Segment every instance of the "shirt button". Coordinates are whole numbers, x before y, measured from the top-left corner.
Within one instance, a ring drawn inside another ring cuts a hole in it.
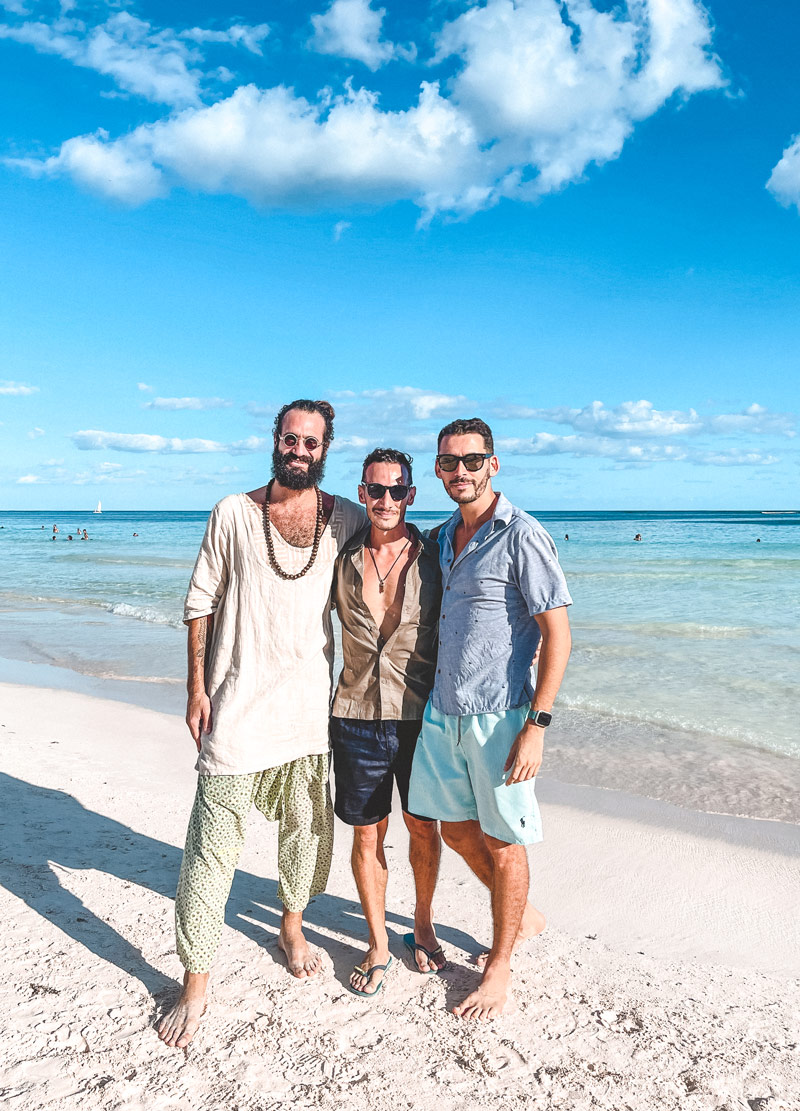
[[[450,591],[450,587],[449,584],[446,588],[446,590]]]
[[[441,674],[441,669],[439,668],[437,668],[437,674]]]
[[[442,614],[442,620],[445,620],[446,619],[446,615]]]

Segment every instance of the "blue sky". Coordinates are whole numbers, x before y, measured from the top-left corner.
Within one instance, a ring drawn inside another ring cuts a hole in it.
[[[420,508],[447,504],[432,471],[436,432],[452,416],[481,414],[495,429],[505,493],[531,509],[797,507],[800,319],[800,89],[796,80],[800,19],[796,4],[641,0],[613,5],[597,0],[376,4],[362,0],[230,7],[175,4],[8,0],[0,5],[0,110],[4,114],[0,170],[0,508],[73,508],[206,508],[229,491],[256,487],[268,478],[271,414],[293,396],[328,397],[338,410],[326,487],[353,496],[361,457],[379,442],[414,453]]]

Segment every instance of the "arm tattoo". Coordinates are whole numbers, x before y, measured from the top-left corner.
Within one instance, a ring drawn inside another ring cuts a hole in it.
[[[195,651],[195,655],[198,660],[204,660],[206,651],[208,628],[208,620],[202,620],[198,629],[198,633]]]

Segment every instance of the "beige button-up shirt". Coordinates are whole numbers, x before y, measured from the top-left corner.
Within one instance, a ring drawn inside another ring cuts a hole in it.
[[[424,536],[409,522],[408,527],[416,542],[416,552],[406,576],[400,621],[396,629],[384,644],[362,593],[365,552],[370,526],[363,528],[353,536],[337,559],[333,597],[342,627],[343,670],[339,679],[332,710],[333,716],[364,720],[421,720],[434,681],[438,638],[438,622],[441,599],[441,579],[438,544]]]

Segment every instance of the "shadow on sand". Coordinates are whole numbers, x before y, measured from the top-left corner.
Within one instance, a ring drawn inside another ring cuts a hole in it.
[[[133,944],[61,884],[59,870],[93,869],[160,894],[172,902],[183,853],[174,846],[142,834],[109,817],[90,810],[65,791],[39,787],[0,772],[0,796],[5,801],[0,818],[0,884],[86,949],[140,980],[153,996],[175,987],[175,981],[150,964]],[[338,979],[346,984],[354,962],[363,952],[366,931],[359,903],[326,893],[315,897],[305,912],[306,936],[330,956]],[[273,952],[277,961],[283,961],[276,942],[283,907],[277,897],[277,881],[237,870],[226,910],[226,924]],[[469,951],[479,951],[474,938],[456,929],[438,928],[440,940]],[[414,928],[412,918],[387,912],[387,921],[404,933]],[[346,934],[354,940],[352,945],[330,937],[324,930]],[[397,957],[407,955],[399,936],[393,946]]]

